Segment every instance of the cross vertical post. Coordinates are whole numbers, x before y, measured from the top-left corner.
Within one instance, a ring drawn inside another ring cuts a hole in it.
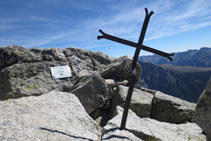
[[[137,73],[136,70],[137,61],[140,53],[141,49],[157,54],[167,58],[172,61],[173,59],[169,56],[173,56],[175,54],[169,54],[143,45],[143,43],[146,31],[150,18],[154,12],[152,10],[149,14],[147,8],[145,8],[145,12],[146,14],[145,18],[140,35],[138,43],[136,43],[123,39],[110,35],[105,33],[101,30],[98,31],[103,35],[101,36],[97,36],[98,40],[103,38],[114,41],[120,43],[130,46],[135,47],[136,49],[133,59],[131,68],[131,75],[129,83],[129,87],[126,100],[123,114],[120,128],[121,130],[125,129],[127,119],[129,108],[130,103],[133,92],[134,87]]]
[[[146,15],[143,26],[142,25],[142,30],[140,35],[138,43],[138,47],[137,47],[133,58],[132,65],[132,71],[130,80],[129,84],[129,88],[126,100],[123,114],[122,119],[121,125],[120,129],[125,129],[126,122],[129,108],[130,103],[134,87],[136,78],[136,66],[138,58],[140,53],[141,47],[142,46],[146,31],[149,21],[149,20],[151,16],[154,12],[152,10],[149,15],[148,12],[148,10],[145,8]]]

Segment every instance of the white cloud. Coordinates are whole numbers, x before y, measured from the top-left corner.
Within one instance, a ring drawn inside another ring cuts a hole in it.
[[[149,11],[152,10],[156,12],[151,18],[148,28],[147,33],[147,39],[145,40],[150,40],[173,35],[183,32],[187,31],[201,28],[206,26],[210,26],[211,18],[207,15],[211,15],[211,4],[209,0],[191,1],[185,1],[159,0],[154,2],[150,2],[146,4],[139,3],[137,0],[135,4],[133,0],[130,4],[124,3],[117,6],[120,10],[107,17],[101,17],[89,23],[87,29],[92,29],[100,27],[107,33],[122,37],[132,40],[137,40],[140,32],[145,15],[144,8],[148,7]]]
[[[189,1],[177,3],[176,7],[170,7],[165,11],[161,12],[157,19],[155,15],[155,19],[150,28],[151,32],[151,37],[148,37],[152,39],[153,39],[176,34],[187,31],[202,28],[200,27],[210,26],[211,20],[211,19],[204,19],[204,17],[211,14],[210,5],[211,7],[210,2],[209,2],[205,0],[200,0],[202,1]],[[168,14],[164,13],[168,11]]]

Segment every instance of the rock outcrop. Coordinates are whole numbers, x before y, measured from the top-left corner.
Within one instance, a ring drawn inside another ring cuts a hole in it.
[[[118,81],[129,80],[130,80],[131,70],[132,58],[131,58],[127,56],[122,56],[124,57],[121,57],[113,61],[111,62],[113,63],[108,64],[102,72],[101,70],[101,74],[103,78],[108,79],[114,79]],[[140,66],[141,65],[137,64],[136,69],[136,83],[139,79],[142,71]]]
[[[158,140],[167,141],[188,140],[205,141],[206,137],[202,133],[202,129],[194,123],[189,123],[196,105],[162,93],[157,91],[144,88],[134,90],[130,106],[130,109],[125,130],[120,130],[119,128],[123,109],[116,105],[124,106],[128,89],[128,84],[131,73],[131,65],[132,59],[128,57],[123,57],[115,59],[101,53],[96,53],[76,48],[68,48],[64,50],[52,48],[53,49],[34,49],[28,50],[22,47],[12,46],[0,48],[0,101],[0,111],[0,140],[94,140],[98,141],[103,140],[138,140]],[[209,119],[210,115],[208,114],[204,118],[197,114],[205,113],[205,109],[209,109],[206,104],[210,102],[210,84],[206,89],[199,102],[198,106],[198,113],[196,113],[193,121],[200,125],[208,136],[209,130]],[[72,73],[72,77],[66,78],[53,79],[49,68],[57,66],[63,66],[65,65],[70,66]],[[141,67],[137,63],[137,81],[141,73]]]
[[[9,46],[7,47],[1,47],[0,50],[0,69],[13,65],[13,64],[23,62],[23,63],[35,61],[39,61],[40,58],[36,57],[32,52],[22,47],[16,46]]]
[[[0,100],[6,100],[4,99],[23,97],[23,96],[38,95],[54,90],[69,92],[74,85],[84,76],[88,76],[95,73],[100,73],[104,78],[119,79],[129,79],[128,71],[130,67],[132,60],[127,57],[124,57],[120,59],[115,59],[108,56],[102,53],[98,52],[96,53],[77,48],[68,48],[64,50],[55,48],[47,49],[34,49],[28,50],[22,47],[17,46],[1,47],[0,50]],[[50,67],[61,66],[69,65],[72,71],[72,78],[56,79],[52,79],[50,69]],[[137,71],[139,75],[137,79],[139,78],[141,70],[140,65],[137,64]]]
[[[83,76],[90,75],[96,72],[96,71],[100,71],[104,70],[104,69],[108,64],[112,63],[115,59],[108,56],[100,52],[95,53],[90,51],[85,50],[78,48],[67,48],[65,51],[66,56],[69,63],[73,70],[76,74],[76,75],[80,77]]]
[[[0,74],[0,99],[2,100],[12,98],[16,98],[25,96],[36,95],[40,95],[44,93],[48,92],[52,90],[64,91],[68,91],[73,85],[76,81],[76,77],[74,74],[72,78],[60,79],[52,79],[50,69],[50,67],[69,65],[69,64],[63,52],[63,50],[54,48],[41,50],[42,49],[36,49],[28,50],[22,47],[13,46],[11,47],[5,47],[1,48],[0,53],[2,55],[1,62],[3,59],[3,65],[1,65]]]
[[[40,95],[44,93],[48,92],[52,90],[65,91],[70,90],[74,83],[75,82],[74,77],[70,78],[62,79],[52,79],[50,69],[50,67],[67,65],[69,63],[65,62],[47,61],[48,62],[43,62],[29,63],[25,63],[15,64],[11,66],[5,68],[1,71],[0,76],[0,99],[18,98],[19,97],[34,95]]]
[[[133,93],[130,105],[130,109],[135,112],[138,116],[142,118],[143,117],[150,117],[152,104],[153,94],[143,91],[140,90],[135,88],[133,92]],[[120,84],[119,88],[118,105],[122,107],[124,107],[125,102],[126,100],[128,89],[129,88],[125,86],[121,86]]]
[[[211,77],[210,77],[206,87],[203,92],[199,98],[196,108],[196,110],[194,116],[193,115],[192,121],[198,124],[204,131],[207,135],[207,140],[210,141],[211,139]]]
[[[135,88],[133,92],[133,93],[130,105],[130,109],[134,112],[136,113],[136,115],[142,118],[144,117],[148,117],[161,121],[173,123],[178,123],[176,124],[190,122],[194,112],[196,104],[188,102],[183,100],[160,92],[142,88],[143,89],[137,89]],[[119,85],[119,92],[117,100],[118,100],[118,105],[122,107],[124,107],[124,103],[125,103],[128,90],[128,87]]]
[[[100,108],[102,108],[107,102],[109,105],[109,100],[111,99],[112,95],[112,91],[110,87],[106,83],[102,77],[98,74],[92,74],[92,75],[84,77],[72,88],[71,93],[75,94],[78,97],[82,104],[85,108],[88,114],[90,114],[94,111]]]
[[[22,140],[24,141],[47,140],[96,140],[100,139],[101,133],[100,129],[87,113],[76,96],[70,93],[66,93],[62,92],[52,91],[52,92],[36,97],[31,96],[13,100],[0,101],[0,111],[2,111],[0,115],[0,140]]]
[[[190,122],[194,112],[196,104],[188,102],[178,98],[164,94],[158,91],[157,91],[153,99],[152,103],[151,118],[161,121],[173,123],[184,123],[189,121]]]
[[[197,141],[206,141],[206,137],[202,133],[202,129],[194,123],[176,124],[161,122],[148,118],[139,118],[136,114],[131,111],[129,111],[129,113],[126,126],[126,130],[133,134],[137,137],[143,140],[152,140],[173,141],[186,141],[190,140]],[[119,134],[117,134],[120,124],[123,110],[122,108],[118,107],[118,115],[109,121],[105,127],[105,133],[103,137],[103,138],[108,136],[107,134],[111,135],[110,131],[111,132],[113,132],[114,136],[120,140],[125,137],[123,133],[123,135]]]

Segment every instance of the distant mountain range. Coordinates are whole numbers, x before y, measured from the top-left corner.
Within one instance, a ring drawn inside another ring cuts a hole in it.
[[[204,72],[211,71],[211,67],[206,68],[208,67],[199,67],[185,66],[176,66],[169,64],[164,64],[162,65],[156,65],[159,66],[166,70],[175,72],[180,73],[191,73],[200,72]]]
[[[174,60],[171,62],[164,58],[156,55],[140,57],[139,62],[143,70],[140,81],[136,85],[137,88],[142,86],[151,89],[158,90],[170,95],[178,97],[191,102],[197,102],[198,98],[202,92],[208,80],[211,75],[211,48],[202,48],[199,50],[190,50],[185,52],[175,53]]]
[[[169,61],[169,60],[163,57],[157,55],[145,56],[141,56],[139,59],[139,61],[150,63],[158,65],[165,64],[169,64],[179,66],[185,66],[202,67],[211,67],[211,48],[207,47],[204,47],[199,50],[189,50],[185,52],[181,52],[175,53],[175,55],[173,57],[173,61]]]

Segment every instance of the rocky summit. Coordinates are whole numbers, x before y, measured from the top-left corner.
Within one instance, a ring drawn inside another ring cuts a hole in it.
[[[197,104],[191,103],[160,92],[142,87],[138,89],[134,89],[125,130],[120,130],[120,126],[123,109],[126,99],[128,88],[128,84],[130,80],[132,58],[125,56],[118,58],[113,58],[99,52],[93,52],[77,48],[68,48],[63,50],[58,48],[40,49],[35,48],[29,50],[19,46],[0,47],[0,140],[36,141],[37,140],[84,140],[93,141],[108,140],[112,141],[127,140],[139,141],[143,140],[152,141],[203,141],[210,140],[210,112],[206,113],[209,109],[211,104],[210,99],[210,80],[208,83]],[[51,69],[51,67],[70,66],[71,76],[58,78],[54,78]],[[136,67],[137,72],[136,81],[138,82],[142,71],[141,67],[138,63]]]

